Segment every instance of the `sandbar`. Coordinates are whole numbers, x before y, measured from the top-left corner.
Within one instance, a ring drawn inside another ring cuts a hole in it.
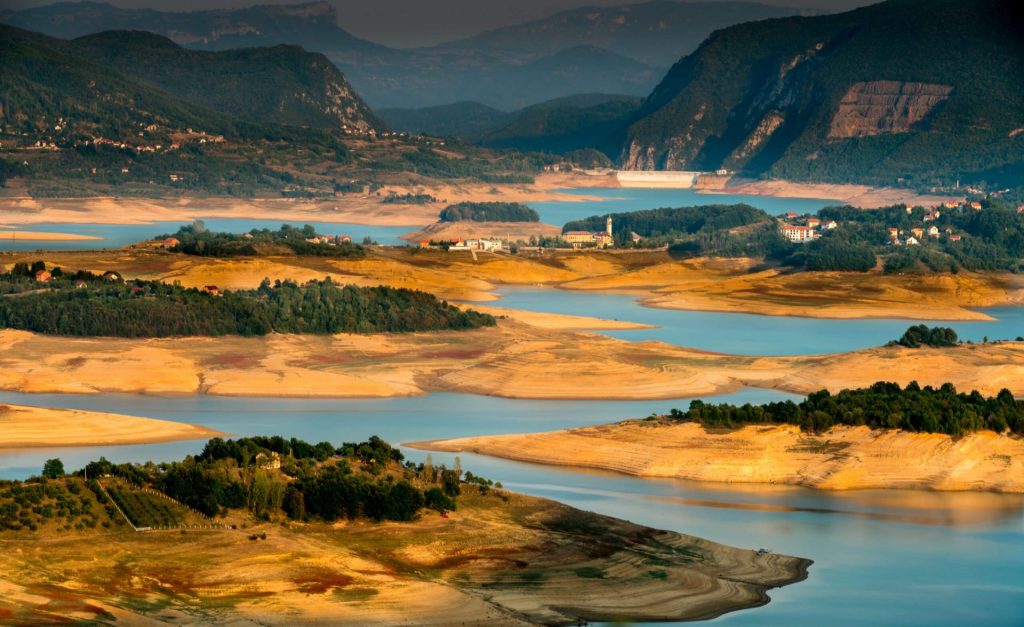
[[[145,444],[208,438],[224,434],[196,425],[171,421],[70,409],[60,409],[15,405],[0,405],[0,449]]]
[[[10,241],[94,241],[103,239],[101,237],[69,233],[26,231],[20,231],[0,230],[0,242]]]

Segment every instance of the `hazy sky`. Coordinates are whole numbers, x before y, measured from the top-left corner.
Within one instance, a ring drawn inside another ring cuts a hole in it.
[[[392,46],[405,47],[431,44],[471,35],[484,30],[532,20],[566,9],[584,6],[612,6],[632,3],[631,0],[331,0],[338,11],[340,26],[359,36]],[[220,8],[235,8],[258,4],[294,4],[299,2],[287,0],[116,0],[110,3],[125,8],[150,8],[169,11],[185,11]],[[758,0],[765,4],[838,11],[874,3],[879,0]],[[0,7],[21,8],[50,4],[53,0],[0,0]]]

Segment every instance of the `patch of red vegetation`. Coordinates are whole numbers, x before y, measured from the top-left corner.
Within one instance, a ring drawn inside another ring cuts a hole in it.
[[[425,359],[433,359],[437,358],[448,359],[474,359],[482,356],[486,353],[486,349],[466,349],[462,350],[452,350],[420,353],[420,356]]]
[[[353,577],[324,568],[310,569],[301,575],[293,578],[292,580],[296,585],[298,590],[306,594],[323,594],[333,590],[343,588],[349,585],[354,581]]]
[[[237,353],[233,354],[219,354],[204,360],[203,364],[207,366],[216,367],[247,369],[257,368],[260,364],[261,358],[250,354]]]
[[[356,360],[351,353],[346,353],[338,351],[338,352],[312,354],[304,357],[299,365],[320,366],[340,365],[350,363]]]

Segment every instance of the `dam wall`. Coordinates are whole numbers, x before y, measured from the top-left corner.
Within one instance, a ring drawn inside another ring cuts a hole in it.
[[[666,188],[691,188],[695,186],[698,180],[703,173],[694,171],[642,171],[618,170],[615,175],[621,187]]]

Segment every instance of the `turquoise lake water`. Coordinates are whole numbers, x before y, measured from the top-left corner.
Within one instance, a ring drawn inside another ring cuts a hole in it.
[[[604,331],[598,333],[630,341],[659,341],[716,352],[750,355],[793,355],[843,352],[882,345],[901,336],[908,326],[916,323],[953,327],[961,339],[980,342],[987,336],[991,340],[1024,337],[1024,307],[1004,307],[981,310],[998,320],[978,322],[915,321],[896,319],[861,320],[821,319],[747,314],[657,309],[642,306],[634,296],[544,288],[503,287],[498,292],[502,300],[488,304],[531,311],[582,315],[654,325],[655,329]]]
[[[764,607],[727,615],[715,621],[738,625],[796,626],[847,625],[953,626],[970,625],[1020,626],[1024,610],[1024,497],[991,494],[884,491],[829,492],[778,486],[732,486],[671,480],[641,479],[611,473],[532,465],[474,455],[461,455],[462,466],[518,491],[559,500],[576,507],[742,547],[763,548],[814,559],[808,580],[770,593],[773,601]],[[195,397],[163,398],[122,395],[68,395],[0,393],[0,403],[34,404],[140,415],[199,423],[237,435],[279,434],[312,440],[351,441],[378,434],[393,442],[495,433],[535,431],[609,422],[686,405],[686,400],[611,402],[515,400],[452,394],[432,394],[423,398],[366,400],[314,400]],[[142,446],[51,449],[0,453],[0,476],[17,479],[39,471],[44,460],[57,455],[71,469],[104,455],[115,461],[170,460],[201,450],[202,441]],[[793,397],[769,391],[748,390],[719,400],[760,402]],[[433,452],[434,463],[452,464],[454,455]],[[406,447],[406,455],[419,462],[426,454]]]
[[[610,473],[526,464],[474,455],[461,455],[463,466],[518,491],[556,499],[572,506],[742,547],[763,548],[814,559],[808,580],[771,593],[768,606],[721,616],[715,623],[788,627],[884,625],[915,627],[977,625],[1024,626],[1024,496],[906,491],[829,492],[778,486],[741,486],[636,478]],[[549,430],[612,422],[686,406],[689,399],[649,401],[533,401],[455,394],[432,394],[420,398],[333,400],[266,399],[195,396],[170,398],[110,394],[88,395],[0,393],[0,403],[64,407],[193,422],[236,435],[275,434],[312,440],[355,441],[377,434],[394,443],[488,434]],[[858,321],[822,320],[647,309],[631,297],[544,289],[502,289],[500,305],[540,311],[615,318],[658,325],[656,329],[603,333],[628,340],[657,340],[723,352],[769,355],[832,352],[878,345],[899,336],[911,322],[899,320]],[[683,190],[576,190],[580,193],[624,198],[600,203],[533,203],[546,222],[555,223],[613,211],[694,204],[748,202],[774,213],[810,211],[833,202],[702,195]],[[174,460],[201,450],[202,441],[141,446],[63,448],[0,452],[0,478],[23,478],[39,472],[45,459],[59,456],[70,470],[102,455],[114,461]],[[177,229],[179,222],[140,226],[40,225],[37,230],[98,234],[108,240],[60,246],[90,248],[124,245]],[[1024,334],[1022,309],[992,309],[997,322],[950,323],[964,339],[1007,338]],[[409,228],[314,224],[322,232],[374,237],[383,244]],[[756,403],[796,397],[766,390],[748,390],[707,400]],[[206,220],[210,229],[243,232],[255,227],[279,228],[280,221]],[[435,463],[452,463],[454,455],[433,453]],[[404,448],[410,458],[421,461],[426,453]],[[30,249],[49,245],[33,242]]]
[[[166,221],[147,224],[124,225],[106,224],[43,224],[19,226],[18,230],[42,232],[72,233],[103,238],[98,240],[46,242],[38,241],[12,241],[10,235],[0,231],[0,252],[36,250],[89,250],[120,247],[152,239],[160,235],[173,233],[189,221]],[[357,243],[367,236],[384,245],[405,245],[406,241],[398,239],[400,235],[410,232],[415,227],[397,226],[379,226],[322,222],[288,222],[296,226],[310,224],[315,227],[318,233],[332,235],[349,235]],[[211,218],[203,220],[209,230],[236,233],[244,233],[256,228],[277,230],[284,222],[279,220],[226,219]]]
[[[622,188],[618,189],[600,188],[583,188],[571,190],[561,190],[569,194],[601,197],[601,201],[565,202],[559,201],[527,203],[539,213],[542,222],[560,226],[569,221],[603,214],[655,208],[744,203],[761,209],[772,215],[780,215],[792,211],[802,214],[815,212],[823,207],[843,204],[838,201],[823,199],[788,198],[728,194],[702,194],[692,190],[681,189]]]
[[[564,190],[573,195],[598,196],[605,200],[597,201],[529,203],[539,213],[543,222],[560,226],[569,221],[603,213],[662,207],[745,202],[773,214],[795,211],[803,213],[836,203],[828,200],[800,199],[786,199],[758,196],[698,194],[690,190],[642,189],[595,189]],[[91,224],[43,224],[19,226],[17,230],[82,234],[104,238],[99,240],[57,242],[15,241],[0,229],[0,251],[57,250],[86,250],[124,246],[176,231],[186,220],[135,225]],[[398,237],[422,226],[412,219],[409,226],[379,226],[344,223],[318,222],[301,222],[313,225],[320,234],[348,235],[358,242],[367,236],[384,245],[408,245]],[[283,221],[270,220],[205,218],[206,225],[211,230],[240,233],[256,228],[278,229]]]

